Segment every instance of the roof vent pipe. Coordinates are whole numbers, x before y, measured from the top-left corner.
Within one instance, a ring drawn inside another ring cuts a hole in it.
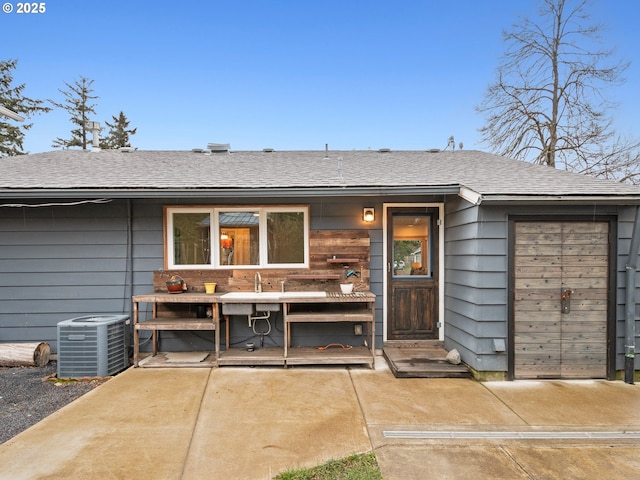
[[[325,144],[325,158],[329,158],[328,149],[328,144],[329,143]]]
[[[91,152],[100,152],[100,135],[101,127],[99,122],[87,121],[85,124],[85,128],[91,132],[92,136],[92,147]]]
[[[208,143],[207,145],[207,149],[214,153],[218,153],[229,152],[230,148],[230,144],[224,144]]]

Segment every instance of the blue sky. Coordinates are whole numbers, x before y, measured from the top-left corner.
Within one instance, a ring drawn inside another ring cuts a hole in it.
[[[212,0],[208,1],[120,0],[49,0],[44,14],[15,14],[18,2],[12,1],[13,13],[0,13],[0,59],[19,59],[14,82],[26,84],[26,97],[63,101],[60,91],[83,76],[93,80],[97,116],[93,119],[103,124],[122,110],[138,132],[132,139],[132,145],[141,149],[181,150],[206,147],[206,143],[229,143],[234,150],[257,150],[268,147],[280,150],[315,149],[375,149],[386,147],[398,150],[444,148],[451,134],[468,149],[484,149],[478,131],[484,120],[473,108],[481,102],[486,87],[495,77],[495,68],[504,49],[500,32],[524,16],[535,16],[538,3],[532,0],[386,0]],[[633,63],[626,73],[626,84],[605,93],[620,104],[613,117],[618,132],[639,137],[640,85],[640,37],[637,24],[640,8],[636,0],[595,0],[590,13],[606,26],[605,44],[617,47],[617,56]],[[30,154],[50,150],[54,137],[68,138],[72,126],[66,112],[58,110],[32,119],[34,126],[27,134],[24,147]]]

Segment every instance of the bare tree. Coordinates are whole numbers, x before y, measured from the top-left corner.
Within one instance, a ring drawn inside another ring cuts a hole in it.
[[[632,183],[640,183],[640,172],[637,168],[639,141],[621,138],[614,130],[610,114],[615,105],[603,96],[605,88],[623,83],[621,76],[630,64],[614,60],[614,50],[601,48],[599,41],[603,26],[590,24],[587,12],[588,0],[542,0],[538,20],[524,19],[502,34],[507,46],[497,73],[499,78],[489,86],[482,104],[476,109],[486,117],[486,124],[481,129],[483,140],[494,152],[519,159],[587,174]]]

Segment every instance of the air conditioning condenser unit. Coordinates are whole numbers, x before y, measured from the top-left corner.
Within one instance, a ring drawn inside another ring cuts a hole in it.
[[[96,315],[75,318],[59,322],[57,326],[58,351],[57,368],[57,378],[76,378],[114,375],[129,366],[126,337],[129,315]]]

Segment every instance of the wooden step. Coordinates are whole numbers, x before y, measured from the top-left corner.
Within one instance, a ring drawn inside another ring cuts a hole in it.
[[[463,364],[456,365],[449,363],[446,359],[447,352],[444,348],[437,345],[429,344],[422,347],[399,347],[395,346],[391,347],[387,346],[383,347],[383,353],[395,377],[400,378],[470,378],[471,374],[467,366]]]

